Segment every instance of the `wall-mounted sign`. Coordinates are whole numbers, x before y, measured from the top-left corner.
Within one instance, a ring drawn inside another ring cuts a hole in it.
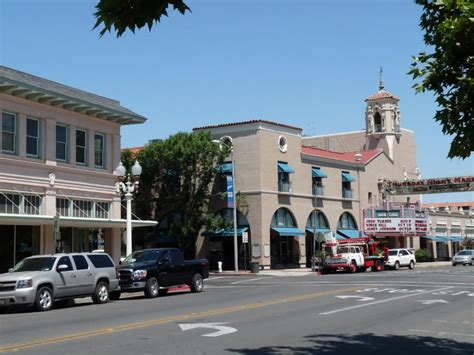
[[[410,180],[398,181],[384,180],[383,184],[385,192],[386,192],[392,195],[419,194],[439,193],[452,192],[474,191],[474,176],[465,176],[461,177],[454,177]]]

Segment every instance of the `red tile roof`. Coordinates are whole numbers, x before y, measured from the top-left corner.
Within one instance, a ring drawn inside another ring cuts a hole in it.
[[[275,125],[292,129],[301,130],[303,130],[301,128],[280,123],[272,121],[257,119],[255,120],[243,121],[239,122],[227,123],[223,124],[213,125],[198,127],[193,128],[193,131],[198,130],[217,128],[223,127],[227,127],[241,125],[256,123],[265,123]]]
[[[138,147],[134,147],[124,148],[123,147],[122,152],[128,150],[130,151],[135,155],[144,148],[144,146],[140,146]]]
[[[361,155],[361,163],[366,164],[368,163],[377,156],[382,153],[383,149],[378,149],[368,150],[357,152],[347,152],[343,153],[326,150],[307,146],[302,146],[302,153],[304,154],[340,161],[356,163],[355,155],[358,153]]]
[[[383,89],[382,89],[378,91],[365,99],[365,101],[373,100],[377,100],[387,98],[391,98],[397,100],[399,100],[399,98],[387,91]]]

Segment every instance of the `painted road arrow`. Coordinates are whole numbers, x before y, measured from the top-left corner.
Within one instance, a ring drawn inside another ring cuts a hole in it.
[[[203,328],[214,329],[218,331],[214,332],[202,335],[202,336],[211,337],[215,337],[219,336],[233,333],[237,331],[237,329],[232,327],[227,326],[223,326],[223,324],[228,324],[226,323],[189,323],[185,324],[179,324],[180,328],[184,331],[192,329],[201,328]]]
[[[450,302],[445,300],[439,299],[433,299],[431,300],[418,300],[418,302],[420,302],[425,305],[427,305],[437,303],[450,303]]]
[[[374,300],[374,298],[370,297],[361,296],[349,295],[337,295],[334,297],[342,299],[353,298],[357,298],[357,301],[361,301],[361,302]]]

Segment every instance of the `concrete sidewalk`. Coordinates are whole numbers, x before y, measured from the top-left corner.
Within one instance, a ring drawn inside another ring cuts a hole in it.
[[[258,276],[303,276],[312,274],[311,268],[295,268],[291,269],[282,269],[264,270],[260,270],[259,273],[252,273],[249,271],[245,271],[241,270],[237,273],[230,271],[224,271],[220,273],[212,271],[210,273],[210,277],[217,277],[240,276],[247,276],[251,275]],[[425,262],[416,264],[415,269],[420,268],[431,268],[451,266],[451,261],[438,261],[436,262]]]

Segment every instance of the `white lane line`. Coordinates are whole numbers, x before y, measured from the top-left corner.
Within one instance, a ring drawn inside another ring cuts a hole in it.
[[[263,279],[259,278],[255,278],[253,279],[249,279],[233,282],[229,284],[232,285],[248,282],[260,280],[260,281]],[[273,276],[271,277],[266,277],[265,279],[275,278],[277,276]]]
[[[321,313],[318,314],[320,315],[327,315],[354,309],[373,305],[387,302],[415,296],[419,295],[433,292],[437,292],[445,290],[452,288],[453,287],[444,287],[444,288],[433,290],[426,291],[397,297],[372,302],[354,306],[348,307],[343,308],[330,311]]]
[[[210,277],[205,280],[207,281],[212,280],[216,280],[225,278],[224,276],[221,276],[217,277]]]
[[[408,330],[413,332],[428,333],[434,333],[440,336],[447,335],[456,335],[461,336],[474,337],[474,334],[459,333],[440,331],[433,331],[418,329],[410,329]]]

